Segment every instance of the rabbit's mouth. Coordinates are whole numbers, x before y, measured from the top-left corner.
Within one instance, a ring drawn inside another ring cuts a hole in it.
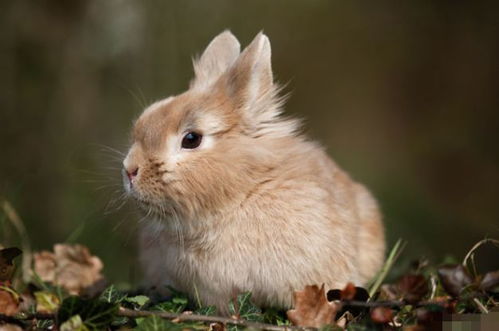
[[[132,196],[136,202],[139,208],[148,216],[154,216],[161,219],[169,219],[172,215],[176,215],[177,211],[175,207],[170,203],[163,202],[159,202],[144,198],[135,193]]]

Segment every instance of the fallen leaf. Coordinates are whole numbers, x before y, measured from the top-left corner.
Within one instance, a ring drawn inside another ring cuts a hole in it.
[[[84,324],[80,316],[76,315],[71,318],[62,324],[60,328],[60,331],[89,331],[89,330]]]
[[[0,325],[0,331],[23,331],[23,330],[20,326],[13,324],[2,324],[4,325]]]
[[[58,309],[60,305],[60,301],[58,297],[54,294],[46,291],[38,291],[40,292],[35,292],[34,294],[36,301],[36,308],[37,312],[42,313],[54,313]]]
[[[398,282],[398,289],[404,300],[412,304],[419,302],[429,291],[428,284],[425,277],[422,275],[412,275],[404,275]]]
[[[103,283],[104,279],[101,273],[103,265],[99,258],[91,255],[87,247],[80,245],[56,244],[54,247],[54,253],[46,251],[39,252],[34,254],[34,269],[43,281],[49,282],[62,287],[67,290],[70,294],[75,295],[97,291],[96,287],[100,287]]]
[[[369,295],[367,290],[361,287],[355,287],[352,283],[348,283],[343,289],[335,289],[327,291],[327,297],[328,301],[360,301],[365,302],[369,299]],[[368,309],[364,307],[352,306],[345,303],[342,307],[342,309],[336,314],[340,316],[349,311],[352,315],[357,316]]]
[[[394,316],[393,314],[393,310],[387,307],[375,307],[371,312],[370,314],[371,318],[374,323],[382,324],[386,324],[392,321]]]
[[[226,329],[224,325],[224,324],[217,322],[215,323],[210,323],[208,330],[209,331],[225,331]]]
[[[339,308],[337,304],[328,302],[325,292],[324,283],[320,288],[316,285],[306,286],[303,291],[294,291],[294,302],[295,308],[287,311],[288,318],[294,325],[306,327],[314,327],[319,328],[325,325],[333,324],[337,312]]]
[[[328,301],[343,300],[366,301],[369,299],[368,291],[361,287],[357,287],[352,283],[347,283],[343,289],[335,289],[327,291],[327,297]]]
[[[18,313],[19,311],[19,302],[18,297],[13,290],[9,289],[3,286],[1,290],[0,288],[0,314],[3,314],[8,316],[12,316]]]
[[[486,273],[481,281],[479,286],[481,290],[489,291],[499,286],[499,270],[495,271]]]
[[[459,265],[447,265],[440,267],[437,271],[439,277],[443,287],[447,293],[454,297],[458,297],[462,289],[466,286],[471,284],[473,280],[467,271],[462,265],[458,264]]]
[[[417,309],[416,310],[416,316],[418,323],[419,324],[427,326],[435,325],[439,325],[442,319],[442,311],[435,310],[431,310],[427,308],[419,308]]]
[[[22,254],[21,250],[15,247],[9,247],[11,248],[0,249],[0,281],[10,281],[14,272],[15,268],[13,261],[14,258]]]
[[[424,326],[418,325],[408,325],[410,326],[405,326],[403,329],[403,331],[426,331],[426,328]]]
[[[342,289],[341,294],[341,298],[344,300],[353,300],[355,296],[356,292],[356,289],[353,283],[350,282],[346,284],[346,286]]]

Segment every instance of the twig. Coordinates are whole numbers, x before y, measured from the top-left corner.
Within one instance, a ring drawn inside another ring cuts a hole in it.
[[[273,331],[298,330],[313,330],[310,328],[306,328],[294,326],[280,326],[269,324],[248,321],[240,319],[236,319],[224,317],[200,315],[196,314],[182,314],[165,312],[147,311],[136,311],[120,307],[117,315],[135,318],[142,317],[157,316],[161,318],[178,321],[208,322],[215,323],[231,324],[245,327],[249,327],[257,329]]]
[[[468,252],[462,262],[463,267],[468,268],[468,261],[473,254],[475,250],[479,248],[481,246],[488,243],[491,243],[499,247],[499,240],[490,238],[485,238],[474,245]]]
[[[176,322],[191,322],[214,323],[230,324],[239,326],[271,331],[317,330],[315,328],[301,327],[297,326],[285,325],[281,326],[226,317],[201,315],[197,314],[177,313],[150,311],[138,311],[120,307],[116,315],[126,317],[135,318],[155,316]],[[337,303],[343,307],[357,307],[372,308],[377,307],[400,308],[408,304],[403,301],[392,300],[380,301],[367,301],[344,300]],[[56,314],[48,314],[37,313],[33,314],[22,314],[14,317],[0,314],[0,321],[11,323],[19,324],[24,321],[28,321],[36,319],[41,320],[56,320]],[[429,301],[423,301],[412,305],[416,307],[422,307],[433,304],[442,304],[434,301]],[[474,297],[474,301],[482,313],[486,313],[489,311]]]
[[[489,312],[485,306],[476,298],[473,298],[473,300],[481,312],[485,314],[488,314]]]

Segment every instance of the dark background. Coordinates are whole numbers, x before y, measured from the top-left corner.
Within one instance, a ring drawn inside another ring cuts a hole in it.
[[[184,91],[192,74],[191,57],[200,53],[212,38],[226,28],[231,29],[244,46],[262,29],[272,42],[274,74],[280,82],[288,83],[286,91],[291,93],[286,112],[305,118],[308,133],[323,143],[337,162],[372,190],[382,206],[390,245],[399,237],[408,240],[404,259],[426,256],[436,263],[451,255],[461,259],[475,242],[486,236],[499,237],[499,81],[498,2],[422,1],[405,2],[395,1],[141,1],[123,0],[93,1],[18,0],[0,2],[0,195],[14,205],[26,225],[34,249],[50,248],[53,243],[67,241],[83,243],[104,260],[106,275],[113,281],[134,284],[138,276],[134,253],[136,222],[141,216],[129,204],[121,208],[120,154],[109,149],[126,152],[130,125],[147,103]],[[483,268],[499,267],[498,251],[488,247],[479,251],[479,266]],[[17,236],[2,234],[3,244],[17,244]]]

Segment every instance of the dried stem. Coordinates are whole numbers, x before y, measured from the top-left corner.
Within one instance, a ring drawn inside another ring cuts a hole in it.
[[[17,231],[21,239],[21,243],[23,252],[22,259],[22,269],[23,281],[27,283],[30,279],[31,275],[31,270],[32,256],[30,243],[25,226],[21,219],[11,204],[5,199],[2,203],[2,208],[9,221],[10,221]]]
[[[157,316],[164,319],[173,320],[180,322],[184,321],[201,322],[216,323],[229,324],[258,329],[271,331],[300,330],[311,330],[310,328],[306,328],[294,326],[280,326],[269,324],[248,321],[240,319],[235,319],[226,317],[199,315],[193,314],[161,312],[149,311],[137,311],[124,308],[121,307],[117,315],[135,318],[142,317]]]
[[[473,255],[476,250],[483,245],[489,243],[493,244],[498,247],[499,247],[499,240],[490,238],[485,238],[474,245],[468,252],[462,262],[463,267],[468,268],[468,261]]]
[[[150,311],[138,311],[120,307],[117,315],[133,318],[156,316],[161,318],[178,322],[191,322],[218,323],[235,325],[263,330],[274,331],[299,330],[316,330],[313,328],[307,328],[296,326],[291,326],[287,325],[283,326],[247,321],[242,319],[238,319],[227,317],[199,315],[197,314],[177,313]],[[340,305],[354,307],[363,307],[367,308],[380,307],[388,307],[395,308],[402,307],[407,304],[402,301],[383,301],[369,302],[349,300],[339,302]],[[36,319],[48,319],[55,320],[57,314],[43,314],[37,313],[35,314],[27,314],[17,317],[7,316],[0,313],[0,321],[2,321],[10,323]],[[421,302],[416,306],[423,306],[429,304],[434,304],[435,302],[429,301],[427,302]]]

